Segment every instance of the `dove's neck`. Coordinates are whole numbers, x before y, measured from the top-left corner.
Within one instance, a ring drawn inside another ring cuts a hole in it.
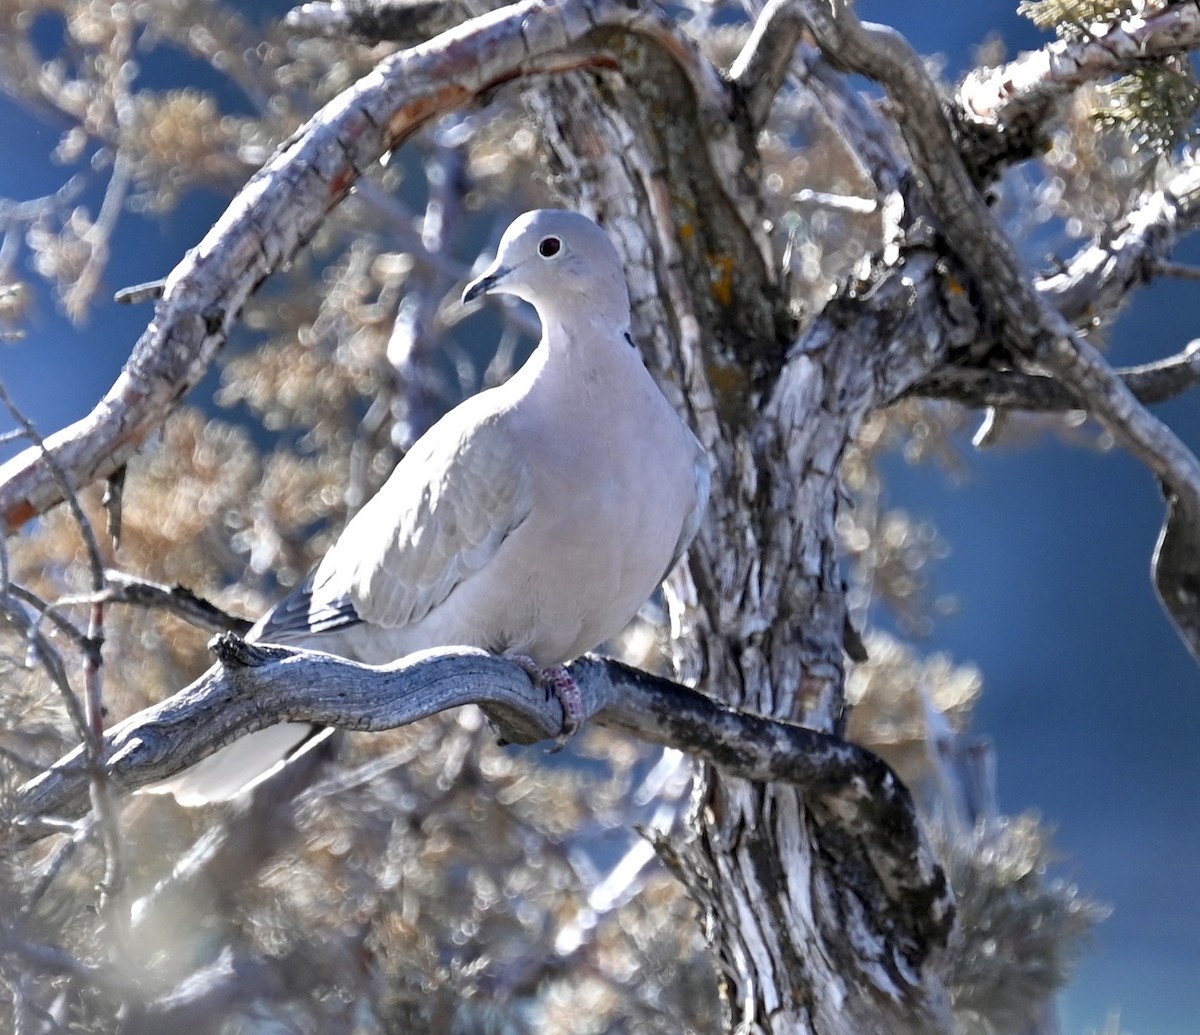
[[[570,318],[559,321],[545,319],[543,323],[543,336],[536,351],[542,354],[539,358],[546,367],[568,372],[573,380],[600,378],[616,373],[624,373],[633,362],[642,367],[641,359],[629,336],[627,318],[622,321],[610,321],[603,318],[583,318],[573,313]]]

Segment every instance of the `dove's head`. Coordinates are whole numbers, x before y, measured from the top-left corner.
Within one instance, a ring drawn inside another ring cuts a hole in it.
[[[466,287],[463,296],[464,303],[489,293],[509,293],[534,305],[546,331],[552,326],[569,327],[583,320],[600,320],[619,331],[629,327],[630,305],[621,258],[606,233],[589,218],[571,211],[546,209],[530,211],[518,217],[504,233],[492,265]]]

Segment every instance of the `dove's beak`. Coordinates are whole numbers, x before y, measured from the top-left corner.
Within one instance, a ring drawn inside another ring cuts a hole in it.
[[[467,304],[491,292],[511,271],[506,267],[494,265],[465,287],[462,297],[462,304]]]

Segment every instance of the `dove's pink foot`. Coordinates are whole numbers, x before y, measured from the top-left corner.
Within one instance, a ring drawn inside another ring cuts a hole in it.
[[[536,685],[540,685],[552,691],[562,706],[564,715],[563,727],[557,739],[560,748],[578,731],[585,717],[581,693],[574,679],[563,666],[540,667],[530,657],[523,655],[508,655],[509,659],[521,667]]]

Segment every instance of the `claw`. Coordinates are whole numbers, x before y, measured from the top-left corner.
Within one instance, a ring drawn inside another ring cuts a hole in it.
[[[581,691],[573,678],[563,665],[543,668],[526,655],[507,655],[507,657],[525,671],[534,683],[551,691],[561,704],[564,716],[563,727],[556,739],[556,750],[561,750],[578,731],[585,717]]]

